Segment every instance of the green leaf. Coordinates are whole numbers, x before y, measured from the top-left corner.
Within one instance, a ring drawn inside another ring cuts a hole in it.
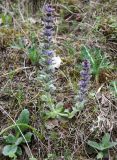
[[[86,58],[87,60],[87,58],[91,61],[92,65],[95,64],[94,58],[92,56],[89,50],[86,46],[82,46],[81,51],[83,58]]]
[[[24,124],[28,124],[29,122],[29,111],[26,109],[24,109],[19,116],[18,121],[17,119],[16,124],[22,124],[20,123]],[[20,126],[21,131],[23,132],[28,128],[26,127],[22,125],[23,126]],[[18,132],[19,132],[17,127],[16,130]]]
[[[80,102],[82,103],[76,103],[75,106],[76,110],[79,112],[83,110],[84,108],[84,102]]]
[[[37,63],[39,59],[37,50],[33,47],[28,50],[29,53],[28,54],[29,58],[33,64]]]
[[[64,106],[63,102],[60,102],[56,104],[56,108],[63,108],[63,104]]]
[[[108,149],[116,146],[117,144],[117,142],[111,142],[107,145],[109,146],[105,146],[104,149]]]
[[[23,138],[21,137],[19,137],[15,143],[16,146],[17,144],[17,146],[22,143]]]
[[[111,134],[107,133],[103,136],[102,140],[102,144],[101,145],[104,149],[108,149],[113,147],[117,145],[117,142],[110,142],[110,135]]]
[[[6,142],[7,143],[11,144],[15,143],[17,139],[14,135],[10,134],[8,136],[4,137]]]
[[[97,159],[102,159],[104,155],[103,156],[103,152],[99,152],[97,155]]]
[[[18,146],[17,151],[16,152],[18,156],[21,156],[22,155],[22,151],[21,147]]]
[[[41,98],[42,101],[47,102],[48,102],[48,96],[46,95],[42,95]]]
[[[102,141],[102,145],[103,147],[107,147],[109,145],[110,139],[110,135],[111,134],[107,133],[103,136]]]
[[[84,108],[84,102],[80,103],[76,103],[74,108],[73,106],[73,111],[69,113],[68,119],[69,117],[70,119],[74,117],[76,113],[77,113],[83,110]]]
[[[55,118],[59,116],[59,115],[63,113],[62,110],[63,112],[63,106],[59,106],[59,108],[54,108],[53,106],[52,111],[47,112],[46,114],[47,118]]]
[[[15,145],[7,145],[3,148],[3,152],[2,152],[4,156],[8,156],[12,158],[14,157],[17,150],[17,146]]]
[[[96,143],[98,142],[90,141],[90,139],[87,143],[87,144],[96,149],[101,150],[100,145],[101,144]]]
[[[69,119],[73,118],[78,111],[74,106],[72,113],[71,111],[68,115],[68,118],[71,118]]]
[[[25,142],[24,138],[22,142],[25,143],[26,143],[27,140],[27,142],[31,142],[31,138],[33,134],[34,133],[28,132],[24,135],[24,136],[26,140],[26,141]]]
[[[28,124],[29,122],[29,113],[28,109],[24,109],[20,114],[18,119],[17,121],[18,125],[20,123]]]

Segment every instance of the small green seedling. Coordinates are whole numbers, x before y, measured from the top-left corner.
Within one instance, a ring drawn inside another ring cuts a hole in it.
[[[29,121],[29,111],[26,109],[24,109],[19,116],[18,120],[16,122],[17,126],[18,124],[23,124],[18,127],[21,129],[17,129],[19,128],[16,126],[13,128],[15,135],[14,134],[10,134],[6,136],[2,137],[5,139],[5,144],[6,144],[3,149],[3,152],[2,152],[4,156],[8,156],[10,158],[15,160],[17,157],[18,156],[22,155],[22,150],[21,146],[27,142],[27,143],[31,142],[31,138],[33,134],[32,133],[27,131],[27,129],[26,125],[28,125]],[[23,133],[24,137],[22,137],[21,132]],[[25,136],[25,140],[24,138]]]
[[[117,142],[110,142],[110,134],[109,133],[105,133],[105,135],[103,137],[101,142],[99,143],[98,143],[94,141],[90,141],[90,140],[87,142],[88,144],[89,145],[98,151],[97,158],[98,159],[108,158],[109,157],[108,154],[108,149],[109,149],[116,146],[117,144]]]

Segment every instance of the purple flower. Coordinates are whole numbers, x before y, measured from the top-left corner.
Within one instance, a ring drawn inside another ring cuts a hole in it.
[[[55,52],[52,50],[44,50],[43,52],[44,54],[49,56],[53,54]]]
[[[44,11],[48,13],[48,14],[53,12],[54,11],[54,7],[53,9],[52,6],[50,4],[46,4],[44,7]]]
[[[44,6],[44,19],[43,17],[44,21],[44,32],[43,30],[44,34],[43,32],[44,38],[44,43],[45,43],[43,48],[42,53],[48,56],[47,59],[48,62],[46,63],[50,64],[51,63],[51,59],[53,56],[54,51],[52,50],[50,50],[52,42],[54,27],[54,14],[53,16],[54,8],[51,6],[53,5],[47,4]]]
[[[44,34],[46,36],[50,36],[48,37],[52,36],[52,30],[50,29],[45,29]]]
[[[81,103],[84,99],[85,100],[86,93],[87,93],[90,80],[91,77],[90,72],[90,62],[88,60],[84,60],[82,63],[82,71],[80,73],[81,79],[79,83],[79,100]]]
[[[52,64],[52,60],[50,59],[48,59],[47,64],[50,64],[48,65]]]
[[[54,27],[53,26],[54,18],[52,14],[54,10],[52,7],[52,5],[48,4],[47,3],[44,7],[45,18],[44,19],[45,24],[44,27],[45,27],[44,30],[44,35],[46,36],[46,40],[48,43],[52,40],[53,32]]]

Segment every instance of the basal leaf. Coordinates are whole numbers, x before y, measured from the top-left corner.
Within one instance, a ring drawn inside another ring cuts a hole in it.
[[[117,142],[111,142],[107,145],[109,146],[105,146],[105,149],[108,149],[116,146],[117,144]]]
[[[102,141],[102,145],[103,147],[107,147],[109,145],[110,139],[110,135],[111,134],[107,133],[103,136]]]
[[[7,145],[3,148],[3,152],[2,152],[4,156],[14,157],[15,154],[17,150],[17,146],[15,145]]]
[[[23,138],[21,137],[19,137],[15,143],[16,146],[17,144],[17,146],[22,143]]]
[[[87,144],[94,148],[100,150],[101,150],[100,146],[101,145],[96,142],[88,140],[90,141],[86,142],[89,143]]]
[[[17,139],[14,135],[10,134],[9,135],[5,137],[6,144],[7,143],[12,144],[16,142]]]
[[[91,54],[89,50],[86,46],[82,46],[81,51],[82,57],[86,59],[89,59],[92,65],[96,64],[95,63],[94,59]]]
[[[28,124],[29,122],[29,113],[28,109],[24,109],[19,116],[18,120],[15,122],[18,124]],[[20,126],[21,131],[23,132],[28,128],[26,127],[22,125],[23,126]],[[18,128],[16,128],[16,131],[18,131]]]
[[[31,140],[33,133],[29,132],[27,132],[24,136],[27,142],[31,142]],[[26,143],[24,139],[23,140],[23,141],[21,142]]]
[[[28,109],[24,109],[20,114],[18,120],[16,122],[18,123],[16,124],[21,123],[28,124],[29,122],[29,113]]]

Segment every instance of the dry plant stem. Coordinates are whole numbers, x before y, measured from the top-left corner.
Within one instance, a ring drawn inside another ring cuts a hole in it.
[[[25,22],[24,17],[21,11],[20,2],[19,0],[18,3],[18,7],[19,13],[23,22]]]
[[[73,12],[69,9],[67,9],[69,8],[63,5],[59,4],[57,5],[62,7],[71,13],[74,14],[74,12]]]
[[[10,72],[4,74],[0,76],[0,78],[4,77],[12,73],[13,71],[13,73],[20,72],[22,70],[24,70],[32,68],[33,67],[20,67],[22,68],[18,68]]]

